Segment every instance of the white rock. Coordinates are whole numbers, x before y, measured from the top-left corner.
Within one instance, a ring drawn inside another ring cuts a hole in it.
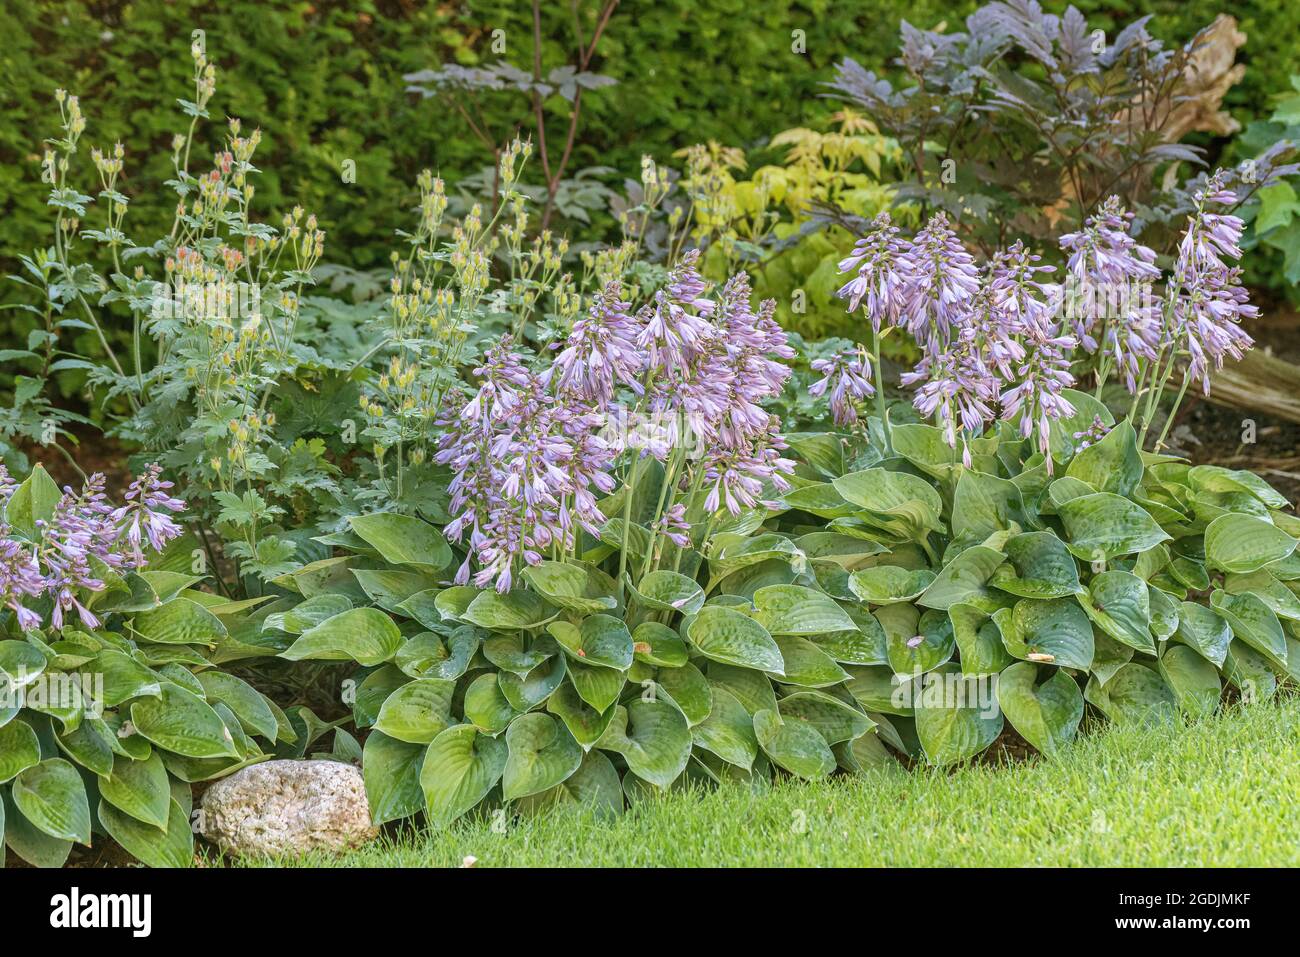
[[[200,832],[227,853],[243,856],[297,854],[316,849],[342,849],[363,843],[377,836],[377,828],[372,824],[361,770],[350,764],[326,760],[275,760],[249,766],[213,784],[203,796]]]

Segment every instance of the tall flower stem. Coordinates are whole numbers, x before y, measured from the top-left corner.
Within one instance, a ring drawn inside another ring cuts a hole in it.
[[[1155,445],[1153,451],[1159,452],[1165,441],[1186,393],[1192,377],[1185,369],[1179,391]]]
[[[642,465],[642,457],[639,449],[633,449],[634,457],[629,470],[629,475],[625,489],[625,499],[623,505],[623,529],[618,572],[618,590],[620,601],[625,595],[625,578],[628,553],[631,546],[631,517],[633,500]]]
[[[882,337],[881,332],[873,332],[872,339],[872,358],[876,390],[877,411],[881,420],[887,457],[893,455],[892,435],[887,416],[883,374],[880,356],[880,341]]]

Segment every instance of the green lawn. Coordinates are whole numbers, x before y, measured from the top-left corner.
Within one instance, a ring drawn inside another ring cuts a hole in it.
[[[443,833],[409,829],[349,854],[276,861],[280,865],[331,866],[447,866],[474,855],[478,866],[1019,866],[1208,866],[1300,864],[1300,816],[1293,811],[1300,784],[1300,698],[1234,710],[1209,721],[1160,729],[1110,728],[1083,738],[1064,757],[999,767],[970,767],[951,772],[899,770],[809,784],[786,781],[760,794],[735,785],[710,792],[668,794],[609,822],[577,809],[508,823],[498,834],[489,819],[464,822]]]

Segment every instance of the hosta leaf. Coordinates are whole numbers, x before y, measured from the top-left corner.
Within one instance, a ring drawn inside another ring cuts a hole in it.
[[[211,645],[228,636],[227,628],[220,619],[201,605],[186,598],[175,598],[157,608],[136,614],[132,622],[132,628],[143,639],[152,642],[170,644],[200,644]]]
[[[751,715],[764,708],[775,710],[778,705],[770,679],[763,673],[746,668],[713,662],[708,665],[707,675],[712,685],[720,685],[732,693]]]
[[[587,617],[578,625],[565,621],[552,622],[547,630],[554,637],[565,653],[585,664],[621,670],[626,670],[632,663],[634,650],[632,637],[623,621],[608,615],[595,614]]]
[[[540,638],[531,638],[525,635],[516,633],[490,635],[483,643],[482,649],[484,655],[490,663],[503,670],[521,675],[525,675],[551,656],[558,653],[558,646],[550,637]]]
[[[419,779],[424,794],[426,815],[434,826],[446,826],[476,806],[502,777],[507,759],[507,746],[505,741],[482,734],[471,725],[459,725],[444,729],[431,742],[424,756]]]
[[[1267,520],[1253,516],[1233,513],[1223,515],[1210,522],[1204,533],[1205,556],[1208,564],[1225,572],[1243,574],[1256,571],[1271,563],[1283,560],[1295,551],[1298,541]]]
[[[425,746],[400,741],[373,730],[366,738],[363,749],[362,771],[373,823],[377,825],[411,816],[421,810],[425,804],[420,779],[421,769],[427,750]]]
[[[105,832],[124,849],[149,867],[162,868],[184,868],[192,865],[194,853],[194,836],[187,812],[169,795],[166,827],[158,828],[132,817],[105,801],[99,802],[97,816]]]
[[[1018,597],[1043,599],[1065,597],[1081,590],[1076,561],[1064,543],[1052,532],[1029,532],[1011,537],[1003,548],[1008,562],[998,568],[990,582],[994,586]]]
[[[1089,617],[1105,632],[1117,640],[1145,653],[1155,654],[1155,644],[1150,630],[1151,618],[1151,606],[1147,583],[1129,572],[1114,570],[1095,575],[1089,584],[1086,595],[1079,598]]]
[[[848,675],[838,663],[814,643],[807,639],[795,636],[780,636],[775,639],[784,663],[784,670],[780,674],[783,682],[804,687],[818,688],[837,684],[847,679]]]
[[[690,758],[692,738],[685,716],[676,706],[666,701],[635,699],[626,706],[619,706],[608,727],[596,747],[622,754],[632,774],[658,787],[667,787],[681,774]]]
[[[992,616],[1001,632],[1004,643],[1010,655],[1019,659],[1043,662],[1086,671],[1090,668],[1094,651],[1093,628],[1088,616],[1073,598],[1047,600],[1023,599],[1012,609],[1001,609]]]
[[[370,667],[388,661],[402,644],[403,638],[397,626],[387,614],[376,608],[356,608],[334,616],[302,633],[280,656],[293,661],[308,659],[325,660],[352,660]]]
[[[813,726],[827,743],[832,745],[858,737],[875,727],[875,722],[860,710],[826,693],[818,691],[799,691],[780,699],[778,710],[783,718],[796,717]]]
[[[919,675],[930,671],[950,660],[956,648],[954,633],[945,613],[935,610],[928,610],[922,616],[915,607],[908,605],[892,605],[878,610],[877,615],[887,635],[887,648],[890,665],[897,674]]]
[[[505,740],[509,750],[503,773],[503,797],[508,801],[544,791],[557,785],[570,776],[581,764],[583,752],[563,723],[544,713],[532,712],[515,719],[507,729]]]
[[[200,758],[233,757],[238,755],[231,734],[218,714],[202,698],[172,683],[165,683],[159,698],[139,698],[130,707],[131,722],[137,733],[159,747],[185,757]]]
[[[964,468],[956,484],[952,510],[952,535],[960,538],[981,540],[996,532],[1015,527],[1022,530],[1029,522],[1023,503],[1020,489],[1012,481]]]
[[[208,701],[213,702],[220,701],[228,706],[248,733],[255,733],[270,741],[275,741],[278,727],[275,714],[265,700],[250,684],[235,676],[216,671],[200,672],[197,677]]]
[[[834,479],[833,485],[844,499],[866,510],[870,518],[891,528],[896,527],[908,539],[920,538],[930,530],[939,528],[942,503],[938,493],[928,480],[907,473],[886,471],[882,468],[850,473]]]
[[[1232,631],[1228,620],[1214,610],[1198,603],[1182,602],[1179,608],[1179,619],[1175,637],[1196,651],[1217,667],[1223,666],[1232,638]]]
[[[1274,577],[1268,569],[1262,569],[1256,572],[1245,574],[1228,574],[1225,579],[1224,588],[1229,594],[1253,594],[1266,604],[1279,618],[1300,621],[1300,596]]]
[[[997,697],[1002,711],[1015,729],[1038,750],[1046,754],[1055,754],[1074,739],[1084,712],[1084,698],[1075,680],[1058,668],[1047,669],[1048,676],[1039,683],[1039,666],[1029,662],[1017,662],[1003,671],[997,680]]]
[[[755,619],[773,636],[791,635],[806,636],[853,629],[853,620],[832,598],[817,590],[795,585],[773,585],[756,590],[753,599],[756,610]]]
[[[825,519],[848,517],[856,511],[855,507],[844,499],[831,483],[816,483],[792,489],[784,494],[781,500],[788,508],[804,511]]]
[[[392,693],[402,686],[408,683],[407,677],[393,665],[386,664],[368,673],[355,689],[352,707],[354,721],[358,729],[372,727],[377,719],[382,705]]]
[[[543,792],[520,799],[518,806],[522,812],[539,813],[560,805],[582,805],[595,808],[601,816],[614,816],[622,813],[624,802],[623,788],[617,771],[609,759],[601,751],[590,751],[585,754],[578,769],[561,783]]]
[[[472,586],[464,585],[457,585],[439,591],[434,597],[434,605],[442,620],[465,621],[464,616],[469,607],[482,591]],[[417,597],[413,595],[406,602],[411,602]]]
[[[751,716],[744,706],[724,685],[712,683],[712,706],[707,719],[691,728],[694,744],[730,763],[748,770],[752,767],[758,748]]]
[[[1201,490],[1212,492],[1248,491],[1268,507],[1280,509],[1290,507],[1286,497],[1273,488],[1261,478],[1246,470],[1233,470],[1211,465],[1202,465],[1191,468],[1187,474],[1187,478],[1194,487]]]
[[[947,609],[955,641],[960,653],[960,664],[963,674],[970,675],[998,674],[1014,661],[1003,643],[1000,631],[989,615],[975,606],[963,603],[955,603]]]
[[[1005,560],[1003,553],[986,545],[975,545],[964,550],[944,566],[934,581],[919,598],[917,604],[928,608],[945,609],[956,602],[963,602],[987,608],[990,612],[998,607],[1001,601],[993,598],[985,586],[997,569]]]
[[[554,618],[557,612],[536,594],[518,589],[505,594],[489,589],[478,594],[460,616],[463,620],[490,630],[509,630],[532,629],[542,626]]]
[[[865,609],[852,609],[847,611],[856,626],[854,630],[838,632],[815,636],[811,640],[837,662],[852,664],[883,664],[888,662],[887,636],[878,619]]]
[[[502,692],[512,708],[520,712],[526,712],[544,703],[560,684],[564,678],[567,671],[565,656],[556,655],[544,661],[524,676],[509,672],[500,672],[497,678]]]
[[[352,573],[366,596],[384,610],[401,613],[403,604],[415,596],[433,590],[437,584],[437,578],[430,574],[394,569],[352,569]],[[336,600],[347,596],[337,595],[319,595],[315,598],[329,597]]]
[[[657,673],[656,680],[659,693],[663,694],[682,711],[690,727],[698,724],[707,718],[712,707],[712,694],[710,685],[701,671],[690,663],[678,668],[666,668]]]
[[[1099,630],[1094,630],[1094,654],[1091,672],[1097,683],[1104,686],[1120,668],[1132,661],[1135,653],[1132,647],[1121,643]]]
[[[435,527],[418,518],[392,513],[376,513],[362,516],[354,516],[349,520],[352,530],[387,561],[394,564],[411,566],[425,572],[436,573],[452,563],[452,552],[444,537]]]
[[[697,613],[704,604],[705,596],[701,587],[692,578],[667,570],[657,570],[644,577],[633,590],[640,603],[646,608],[663,611],[675,611],[687,615]]]
[[[91,822],[88,800],[82,779],[72,764],[60,758],[51,758],[25,769],[13,780],[11,793],[14,803],[28,821],[41,831],[54,838],[90,845],[91,839]]]
[[[32,727],[23,720],[17,720],[0,727],[0,784],[7,782],[28,768],[36,765],[40,760],[40,747],[37,736]]]
[[[810,560],[820,560],[832,563],[848,570],[858,567],[864,561],[872,557],[887,552],[886,548],[878,543],[851,536],[828,531],[805,534],[796,539],[795,543]]]
[[[53,517],[57,505],[62,496],[59,486],[49,476],[42,465],[36,464],[27,478],[14,490],[7,503],[5,514],[5,522],[32,540],[37,536],[37,520],[47,522]]]
[[[1148,587],[1148,592],[1151,615],[1151,633],[1157,641],[1163,641],[1169,639],[1176,632],[1179,622],[1179,606],[1177,602],[1161,589]]]
[[[546,710],[562,720],[573,737],[584,750],[589,750],[603,734],[614,714],[614,708],[610,702],[604,709],[599,709],[584,701],[573,684],[564,682],[546,701]],[[603,676],[616,674],[607,670],[589,669]],[[572,669],[569,676],[571,680],[575,673]]]
[[[586,614],[615,609],[619,603],[611,592],[614,583],[603,584],[591,569],[573,564],[551,561],[545,561],[537,565],[525,567],[523,574],[528,584],[555,606]]]
[[[1130,496],[1141,481],[1144,469],[1138,446],[1136,433],[1131,424],[1125,419],[1111,429],[1102,439],[1077,453],[1070,462],[1065,475],[1085,482],[1098,492],[1109,492],[1125,497]]]
[[[594,709],[603,713],[617,700],[627,680],[626,673],[614,669],[589,666],[576,661],[571,661],[566,664],[567,674],[579,697]]]
[[[1285,671],[1287,664],[1287,646],[1283,629],[1277,617],[1261,599],[1252,594],[1231,595],[1216,589],[1211,596],[1211,604],[1228,622],[1235,636],[1262,654],[1281,670]]]
[[[801,571],[806,564],[806,557],[790,539],[774,534],[764,534],[752,537],[742,537],[729,541],[721,536],[715,537],[715,542],[721,542],[717,555],[709,559],[710,572],[715,579],[720,579],[740,569],[771,560],[779,560]]]
[[[659,622],[647,621],[637,626],[632,635],[635,660],[654,666],[671,667],[679,667],[687,662],[689,656],[685,643],[676,631]]]
[[[1217,708],[1221,697],[1222,689],[1218,671],[1211,663],[1190,647],[1179,644],[1172,644],[1167,647],[1159,660],[1159,672],[1173,691],[1182,710],[1193,717],[1202,717],[1213,713]]]
[[[756,739],[764,752],[772,762],[795,776],[808,780],[816,779],[830,774],[836,767],[835,757],[828,744],[812,724],[793,716],[783,718],[778,712],[764,709],[753,715],[753,725]]]
[[[1110,560],[1120,556],[1144,551],[1171,537],[1139,506],[1123,497],[1112,493],[1101,492],[1078,497],[1057,506],[1057,512],[1065,526],[1067,546],[1074,555],[1087,561]]]
[[[1243,702],[1250,704],[1271,699],[1277,690],[1277,678],[1267,658],[1241,640],[1234,640],[1230,644],[1222,670],[1223,674],[1241,693]]]
[[[466,689],[463,708],[466,719],[484,732],[495,735],[506,729],[516,713],[501,691],[496,673],[484,673],[475,678]]]
[[[914,691],[914,716],[917,735],[929,763],[935,766],[945,766],[969,759],[988,748],[1002,731],[1004,720],[991,684],[987,679],[963,676],[956,665],[943,666],[919,679],[920,688]]]
[[[892,565],[878,565],[856,571],[850,576],[849,587],[860,600],[875,605],[883,605],[913,601],[935,581],[935,574],[927,569],[911,570]]]
[[[120,755],[115,757],[111,775],[99,777],[100,798],[132,818],[159,829],[166,829],[171,801],[170,785],[165,766],[157,753],[153,753],[147,760],[135,761]]]
[[[686,630],[687,641],[701,654],[715,661],[777,674],[784,674],[784,663],[777,643],[761,624],[741,613],[725,607],[708,604],[690,621]]]
[[[393,691],[383,703],[374,726],[377,730],[394,739],[413,744],[429,744],[450,722],[450,709],[456,682],[426,677],[409,682]]]
[[[321,623],[331,617],[351,609],[352,603],[345,595],[321,594],[305,600],[286,612],[268,615],[265,621],[265,628],[277,629],[292,634],[299,634]]]
[[[1084,691],[1086,699],[1097,707],[1111,720],[1123,724],[1150,724],[1170,720],[1178,715],[1178,703],[1174,691],[1156,671],[1137,663],[1122,666],[1103,687],[1092,678]]]

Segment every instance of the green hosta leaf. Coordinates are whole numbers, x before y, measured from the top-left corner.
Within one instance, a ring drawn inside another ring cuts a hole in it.
[[[629,769],[638,777],[658,787],[665,788],[679,777],[689,761],[693,741],[686,717],[678,707],[668,701],[635,699],[626,706],[619,706],[608,728],[597,743],[597,747],[618,752],[624,757]]]
[[[957,602],[974,604],[991,612],[1003,603],[1001,599],[995,599],[985,586],[1006,558],[1001,551],[984,545],[976,545],[966,549],[945,565],[934,581],[919,598],[917,603],[922,606],[942,610]]]
[[[627,673],[608,668],[589,666],[576,661],[569,661],[566,666],[568,676],[579,697],[594,709],[603,713],[617,700],[625,685],[627,678]]]
[[[12,640],[0,640],[0,690],[21,688],[31,684],[44,672],[47,666],[47,660],[38,648],[26,641]]]
[[[1004,646],[1000,631],[989,615],[975,606],[963,603],[955,603],[947,609],[955,641],[960,653],[960,663],[963,674],[970,675],[998,674],[1014,661]]]
[[[28,821],[45,834],[60,840],[74,841],[87,845],[91,843],[91,822],[88,800],[82,779],[72,764],[60,758],[51,758],[25,769],[14,779],[11,792],[14,803]]]
[[[1217,668],[1192,648],[1179,644],[1174,644],[1167,647],[1159,660],[1159,672],[1173,691],[1182,710],[1191,716],[1200,717],[1213,713],[1217,708],[1221,697],[1222,689]]]
[[[363,516],[354,516],[349,520],[352,530],[387,561],[399,565],[407,565],[429,573],[435,573],[450,565],[453,558],[451,550],[442,534],[433,526],[419,518],[391,513],[377,513]]]
[[[291,634],[300,634],[334,616],[350,610],[353,604],[345,595],[321,594],[305,600],[288,611],[281,613],[268,615],[265,622],[265,628],[281,630]]]
[[[1178,715],[1178,702],[1174,691],[1156,671],[1137,663],[1122,666],[1104,686],[1091,679],[1085,691],[1085,697],[1114,722],[1124,724],[1150,724],[1170,720]]]
[[[755,736],[764,753],[777,765],[795,776],[808,780],[824,777],[836,768],[835,756],[826,741],[812,724],[794,716],[782,717],[778,712],[764,709],[754,714],[753,723]]]
[[[615,816],[623,812],[624,795],[618,772],[608,758],[599,751],[590,751],[585,754],[578,769],[561,783],[546,791],[520,799],[518,805],[521,811],[528,813],[542,813],[551,808],[566,805],[584,805],[596,809],[599,817]]]
[[[503,797],[508,801],[544,791],[557,785],[574,773],[581,763],[583,751],[564,725],[551,716],[540,712],[523,714],[509,725],[505,739],[509,751],[503,773]]]
[[[864,509],[872,520],[908,539],[918,539],[933,529],[939,529],[942,504],[939,494],[927,480],[905,473],[887,471],[883,469],[872,469],[852,473],[836,478],[832,484],[844,499]]]
[[[878,543],[852,536],[827,531],[809,533],[796,538],[795,543],[810,560],[820,560],[832,563],[848,570],[858,567],[866,560],[874,556],[885,553],[887,549]]]
[[[633,591],[642,606],[654,610],[677,612],[687,615],[696,614],[704,604],[705,596],[700,586],[692,578],[667,570],[653,571],[640,581]]]
[[[1267,520],[1253,516],[1233,513],[1220,516],[1210,523],[1204,532],[1204,544],[1207,563],[1211,566],[1227,572],[1242,574],[1256,571],[1271,563],[1285,559],[1295,551],[1298,541]]]
[[[1132,661],[1135,653],[1132,647],[1119,642],[1099,630],[1094,632],[1094,641],[1095,647],[1091,673],[1099,685],[1105,685],[1120,668]]]
[[[1211,465],[1202,465],[1191,468],[1186,475],[1191,485],[1199,490],[1217,493],[1248,492],[1270,508],[1283,509],[1288,508],[1290,504],[1287,498],[1251,472],[1244,470],[1233,470]]]
[[[556,655],[544,661],[526,675],[522,676],[511,672],[501,672],[497,678],[502,692],[512,708],[520,712],[526,712],[541,705],[560,685],[567,671],[565,656]]]
[[[1117,640],[1145,653],[1155,654],[1155,645],[1150,631],[1151,607],[1147,583],[1136,576],[1124,571],[1106,571],[1094,576],[1089,584],[1087,594],[1080,599],[1086,613],[1102,630]]]
[[[376,608],[356,608],[334,616],[302,633],[280,656],[293,661],[308,659],[329,660],[353,660],[363,665],[372,666],[388,661],[402,644],[403,638],[397,626],[387,614]]]
[[[399,741],[373,730],[366,738],[363,749],[362,771],[373,823],[377,826],[387,822],[408,817],[422,809],[425,803],[421,786],[420,775],[427,750],[425,746]]]
[[[355,690],[355,695],[352,706],[354,722],[359,729],[373,726],[383,704],[394,691],[408,683],[407,677],[393,664],[386,664],[368,673]]]
[[[438,580],[430,574],[394,569],[352,569],[352,573],[365,595],[378,606],[390,612],[403,613],[402,605],[415,596],[433,590]],[[322,595],[315,598],[347,598],[340,595]],[[340,612],[352,606],[350,599],[347,606],[340,608]],[[320,622],[309,622],[308,627]]]
[[[1012,609],[1000,609],[992,617],[999,628],[1006,648],[1012,656],[1024,660],[1038,661],[1086,671],[1090,668],[1094,652],[1093,627],[1088,617],[1075,599],[1060,598],[1047,600],[1023,599]]]
[[[686,639],[699,653],[715,661],[777,674],[784,674],[784,664],[778,644],[763,626],[750,617],[726,607],[707,605],[687,624]]]
[[[449,587],[438,592],[434,597],[435,608],[443,621],[465,621],[464,616],[470,605],[483,590],[467,585]],[[411,596],[406,602],[412,602],[416,596]]]
[[[199,644],[212,645],[229,635],[222,620],[201,605],[186,598],[175,598],[157,608],[136,614],[132,622],[132,628],[142,638],[151,642],[170,644]]]
[[[934,582],[936,575],[928,569],[911,570],[892,565],[879,565],[853,572],[849,580],[849,587],[860,600],[875,605],[886,605],[914,600]]]
[[[986,679],[963,676],[956,665],[943,666],[919,679],[920,689],[914,695],[914,715],[917,735],[929,763],[935,766],[945,766],[969,759],[988,748],[1002,731],[1004,720],[991,683]]]
[[[742,568],[775,559],[792,566],[799,572],[806,564],[806,557],[790,539],[774,534],[765,534],[752,537],[735,537],[732,541],[723,536],[715,536],[714,541],[718,546],[718,554],[709,559],[710,572],[717,580]]]
[[[661,623],[650,621],[638,625],[632,634],[634,654],[635,660],[658,667],[680,667],[688,661],[688,653],[686,645],[676,631]]]
[[[1151,632],[1157,641],[1163,641],[1169,639],[1176,632],[1179,622],[1179,607],[1177,602],[1161,589],[1148,587],[1148,592],[1151,615]]]
[[[464,675],[479,648],[484,632],[475,626],[464,625],[458,627],[445,639],[432,632],[423,632],[412,637],[402,644],[394,656],[393,662],[403,673],[412,678],[431,677],[454,680]]]
[[[219,701],[227,705],[236,716],[246,731],[260,735],[269,741],[275,741],[278,728],[276,716],[266,701],[252,686],[235,676],[215,671],[200,672],[197,677],[207,699],[211,702]]]
[[[693,665],[689,663],[681,667],[663,669],[657,674],[656,681],[659,691],[665,694],[682,712],[690,726],[697,725],[708,717],[712,707],[712,695],[710,685],[701,671]]]
[[[98,807],[98,818],[105,832],[127,851],[150,868],[185,868],[192,865],[194,853],[194,836],[187,812],[168,793],[167,823],[164,828],[154,827],[126,814],[106,801],[101,801]]]
[[[1051,482],[1048,488],[1048,499],[1055,510],[1065,503],[1095,493],[1092,487],[1083,481],[1067,476],[1063,476]]]
[[[1050,669],[1047,678],[1039,683],[1039,666],[1029,662],[1018,662],[1005,669],[997,680],[997,697],[1002,711],[1015,729],[1041,752],[1052,755],[1073,741],[1084,712],[1084,698],[1075,680],[1059,669]]]
[[[1287,665],[1287,648],[1284,631],[1277,617],[1262,600],[1251,594],[1231,595],[1217,589],[1211,596],[1211,604],[1228,622],[1235,636],[1262,654],[1284,672]]]
[[[611,700],[602,710],[584,700],[574,684],[565,682],[547,699],[546,710],[562,720],[574,738],[584,750],[589,750],[601,737],[613,716],[614,710]],[[597,680],[603,680],[606,676],[620,678],[620,683],[612,697],[616,701],[623,676],[605,669],[586,669],[597,675]],[[571,668],[569,675],[571,681],[577,671]]]
[[[750,771],[758,751],[758,744],[754,732],[752,719],[745,707],[723,684],[711,683],[712,706],[707,718],[691,729],[694,744],[732,764]]]
[[[1081,590],[1076,561],[1065,544],[1053,533],[1044,531],[1025,533],[1011,537],[1003,548],[1008,562],[998,568],[990,582],[994,586],[1017,597],[1042,599],[1066,597]]]
[[[1235,640],[1230,643],[1222,671],[1225,677],[1240,691],[1244,702],[1250,704],[1271,699],[1277,691],[1277,680],[1273,668],[1267,658],[1241,640]]]
[[[450,711],[455,682],[436,678],[421,678],[397,688],[383,703],[375,724],[375,729],[396,740],[414,744],[429,744],[450,722]]]
[[[813,642],[796,636],[780,636],[776,639],[784,664],[781,680],[792,685],[817,688],[837,684],[847,679],[848,673]]]
[[[481,730],[489,734],[495,735],[506,729],[510,722],[517,714],[501,691],[496,673],[485,673],[475,678],[466,689],[463,708],[466,719]]]
[[[1064,389],[1061,394],[1075,409],[1075,415],[1051,420],[1049,439],[1052,457],[1059,462],[1065,462],[1075,454],[1076,443],[1075,434],[1090,429],[1098,416],[1106,426],[1114,426],[1115,418],[1106,405],[1090,394],[1072,389]]]
[[[1230,594],[1253,594],[1266,604],[1279,618],[1300,621],[1300,597],[1283,583],[1277,580],[1269,570],[1263,569],[1256,572],[1247,574],[1228,574],[1225,579],[1224,588]]]
[[[30,539],[35,539],[37,535],[37,520],[48,522],[53,516],[62,493],[57,484],[49,477],[43,466],[38,464],[12,494],[5,510],[5,519],[7,523]]]
[[[531,638],[521,634],[512,633],[501,635],[492,635],[483,642],[482,650],[488,661],[500,669],[524,676],[548,658],[557,653],[558,647],[550,637],[540,638]]]
[[[1098,492],[1110,492],[1127,498],[1135,491],[1142,479],[1144,469],[1134,429],[1128,421],[1124,420],[1111,429],[1102,439],[1076,454],[1067,468],[1066,475],[1086,483]]]
[[[578,565],[552,561],[544,561],[538,565],[525,568],[523,574],[529,585],[554,605],[583,614],[587,614],[614,609],[619,603],[612,593],[613,582],[602,583],[592,570]]]
[[[218,714],[202,698],[172,683],[165,683],[159,698],[139,698],[130,707],[131,722],[138,734],[159,747],[186,757],[199,758],[238,757],[231,734]]]
[[[831,745],[854,739],[874,728],[876,723],[859,709],[826,693],[818,691],[799,691],[780,699],[778,711],[783,718],[798,718],[813,726],[827,743]]]
[[[565,653],[585,664],[621,670],[625,670],[632,664],[634,651],[632,637],[623,621],[608,615],[596,614],[586,618],[578,625],[565,621],[552,622],[547,630],[554,637]]]
[[[853,505],[845,501],[833,485],[828,483],[815,483],[790,490],[783,495],[781,501],[789,508],[808,512],[821,518],[830,519],[852,516],[856,510]]]
[[[856,701],[868,712],[910,716],[913,711],[910,694],[915,676],[894,674],[890,668],[870,666],[859,666],[850,668],[850,679],[844,687]]]
[[[478,594],[460,616],[465,621],[490,630],[515,630],[539,628],[554,618],[557,612],[536,594],[516,589],[504,595],[490,589]]]
[[[850,631],[837,632],[816,636],[811,639],[818,647],[837,662],[852,664],[883,664],[888,662],[887,637],[877,618],[864,609],[848,609],[849,617],[854,621],[856,628]]]
[[[1122,496],[1106,492],[1079,496],[1057,506],[1057,511],[1065,527],[1068,548],[1074,555],[1087,561],[1110,560],[1119,556],[1145,551],[1170,537],[1145,510]]]
[[[796,585],[772,585],[758,589],[754,594],[755,618],[771,635],[807,636],[854,629],[853,619],[831,598],[818,590]]]
[[[923,616],[911,605],[892,605],[878,610],[877,615],[887,635],[888,661],[897,674],[917,675],[928,672],[950,660],[956,648],[954,633],[945,613],[928,609]]]
[[[896,454],[907,460],[919,470],[937,479],[944,480],[963,467],[961,457],[947,442],[941,429],[917,422],[891,426],[891,437]],[[995,454],[998,442],[994,436],[974,440],[970,443],[976,469],[991,469],[996,467]]]
[[[120,755],[115,757],[111,774],[99,778],[99,791],[102,799],[130,817],[159,829],[166,829],[171,801],[170,785],[166,769],[160,756],[155,752],[147,760],[135,761]]]
[[[1217,667],[1223,666],[1232,638],[1231,626],[1224,617],[1211,608],[1192,602],[1182,602],[1179,608],[1179,620],[1175,637],[1198,652]]]
[[[477,805],[502,777],[507,759],[507,746],[505,741],[481,734],[471,724],[446,728],[435,737],[427,750],[421,767],[420,782],[425,798],[426,815],[434,826],[447,826]]]
[[[40,748],[37,736],[32,727],[23,720],[17,720],[0,727],[0,783],[7,782],[28,768],[36,765],[40,760]]]
[[[745,668],[713,662],[708,665],[707,675],[712,685],[724,687],[733,694],[751,715],[764,708],[775,710],[777,703],[771,680],[763,673]]]
[[[952,532],[954,537],[981,541],[996,532],[1012,528],[1023,529],[1029,522],[1023,503],[1020,489],[1011,481],[981,472],[963,469],[956,486],[952,511]]]

